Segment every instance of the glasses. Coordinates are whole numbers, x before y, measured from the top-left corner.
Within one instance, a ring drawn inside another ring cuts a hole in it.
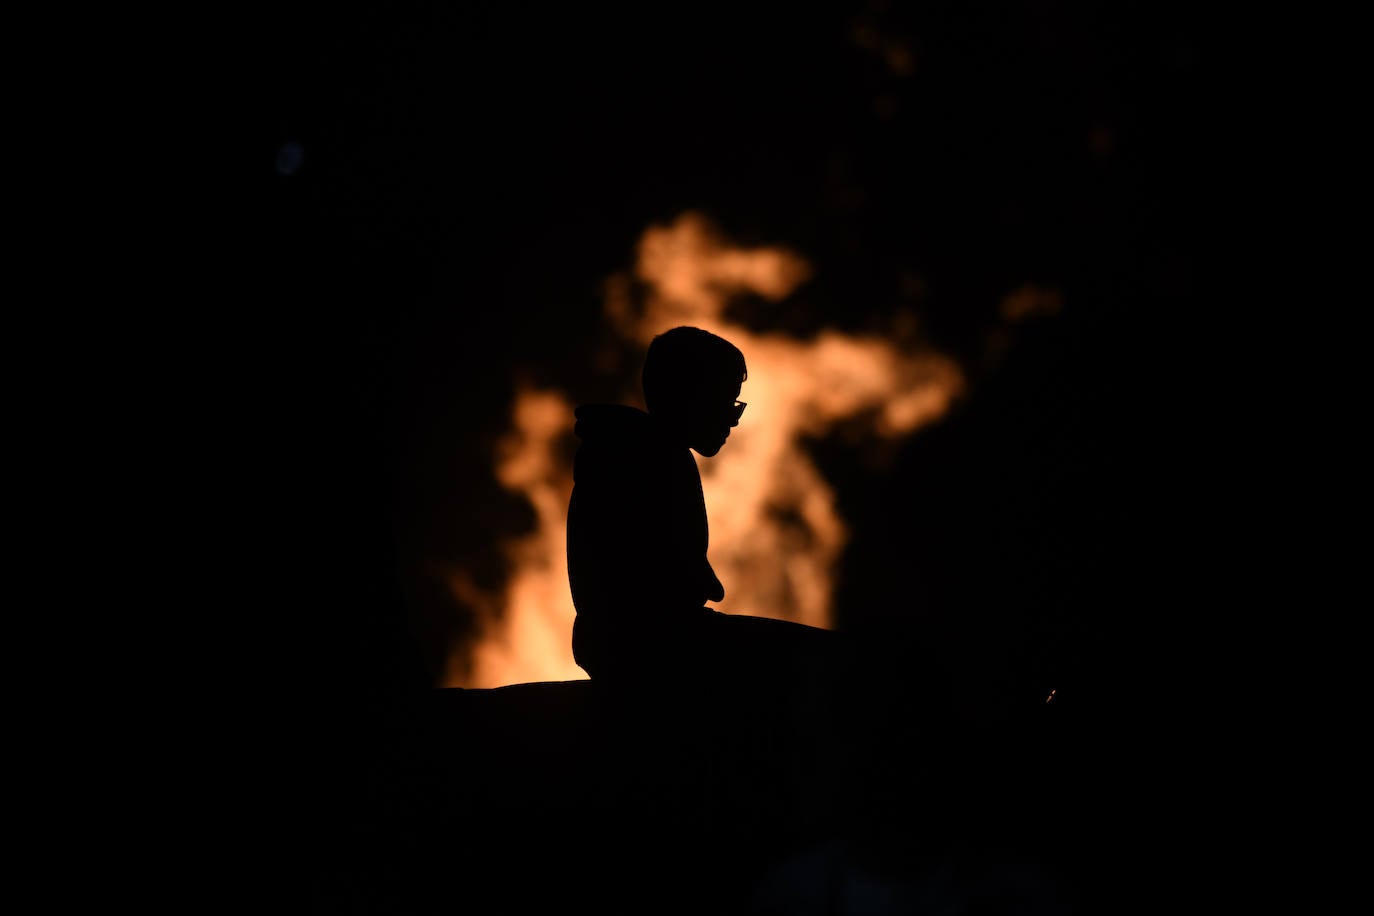
[[[734,418],[738,422],[748,403],[737,400],[733,404]]]

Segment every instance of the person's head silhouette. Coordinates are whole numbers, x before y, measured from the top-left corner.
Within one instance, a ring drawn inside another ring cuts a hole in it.
[[[662,333],[650,342],[642,372],[642,384],[645,402],[650,414],[658,420],[673,438],[706,457],[714,456],[726,441],[732,428],[738,426],[745,404],[738,399],[747,371],[743,353],[727,340],[697,327],[681,326]]]

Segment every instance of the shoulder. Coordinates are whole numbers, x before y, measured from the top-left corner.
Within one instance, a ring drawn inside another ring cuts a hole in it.
[[[574,467],[575,482],[587,482],[590,477],[634,477],[646,475],[663,459],[663,448],[651,418],[644,411],[626,405],[595,404],[578,407],[575,412],[576,420],[574,429],[577,445]]]

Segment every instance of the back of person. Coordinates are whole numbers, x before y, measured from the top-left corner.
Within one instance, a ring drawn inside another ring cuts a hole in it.
[[[708,531],[699,475],[689,450],[672,445],[649,413],[623,405],[588,405],[578,409],[575,430],[580,442],[574,465],[574,490],[569,505],[567,551],[570,584],[577,615],[573,644],[574,658],[591,676],[604,678],[614,673],[644,675],[658,670],[668,674],[684,666],[696,623],[709,611],[704,604],[720,595],[720,586],[706,558]]]

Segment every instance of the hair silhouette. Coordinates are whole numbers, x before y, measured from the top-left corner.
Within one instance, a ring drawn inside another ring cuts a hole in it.
[[[698,399],[703,392],[711,392],[748,380],[747,368],[743,353],[733,344],[721,337],[696,327],[680,326],[656,336],[651,342],[646,355],[641,377],[644,400],[650,412],[670,410]]]

